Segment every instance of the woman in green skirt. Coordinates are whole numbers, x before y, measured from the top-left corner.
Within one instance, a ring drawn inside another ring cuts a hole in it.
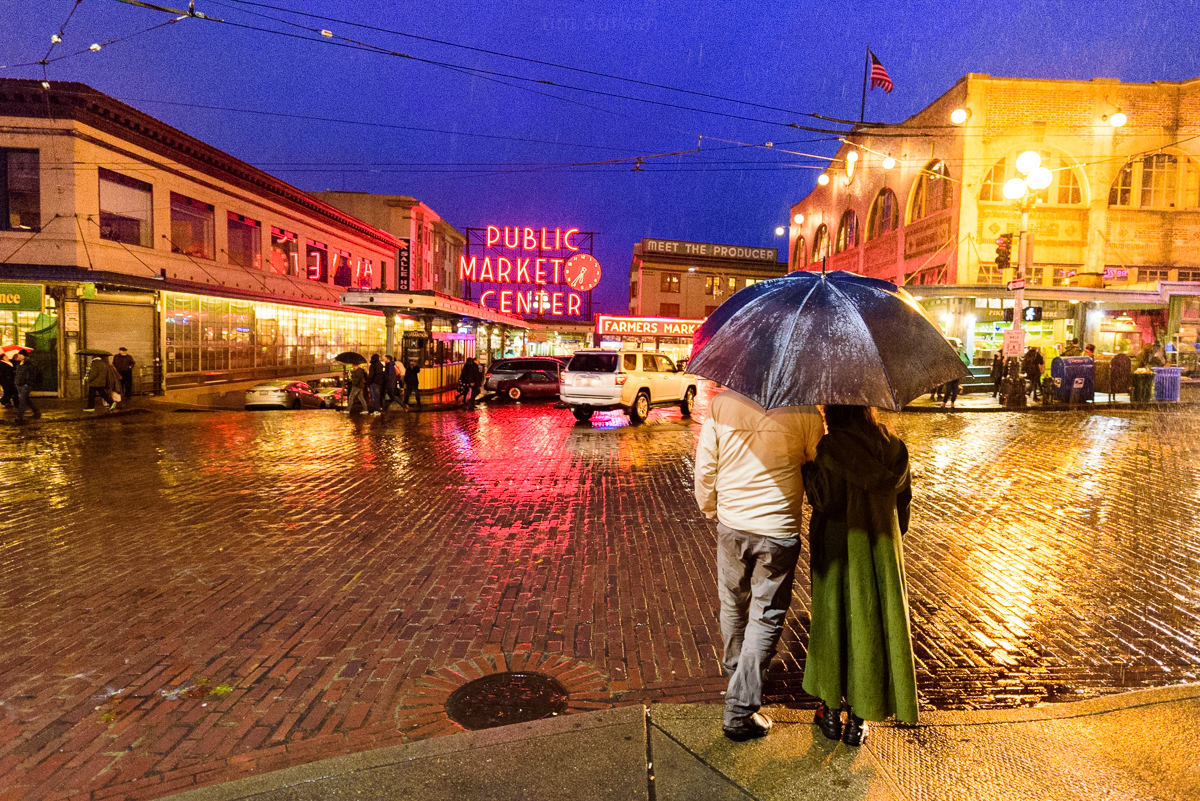
[[[868,728],[864,721],[880,721],[894,715],[901,721],[915,723],[918,719],[915,675],[903,558],[902,534],[907,531],[911,497],[907,450],[903,442],[880,423],[871,407],[830,405],[823,408],[828,432],[819,442],[816,459],[802,467],[805,489],[813,510],[810,527],[812,591],[810,639],[803,680],[804,691],[822,701],[815,719],[825,737],[858,747],[866,739]],[[848,704],[844,733],[841,715],[843,704]]]

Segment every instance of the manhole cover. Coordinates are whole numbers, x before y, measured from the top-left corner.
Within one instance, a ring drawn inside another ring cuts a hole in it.
[[[457,689],[451,694],[445,705],[448,717],[468,730],[484,729],[504,725],[538,720],[567,710],[568,692],[557,680],[545,674],[520,672],[500,672],[470,681]]]

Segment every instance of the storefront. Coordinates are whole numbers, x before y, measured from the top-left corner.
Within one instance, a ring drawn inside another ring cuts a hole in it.
[[[652,317],[623,317],[598,315],[596,326],[596,333],[600,347],[614,349],[634,349],[651,350],[665,353],[677,362],[691,358],[692,348],[692,335],[705,320]]]
[[[0,345],[16,345],[31,348],[28,358],[38,364],[41,369],[43,377],[42,385],[34,391],[42,393],[57,393],[59,382],[58,342],[59,338],[58,310],[55,298],[47,293],[45,285],[24,283],[16,284],[0,284]]]

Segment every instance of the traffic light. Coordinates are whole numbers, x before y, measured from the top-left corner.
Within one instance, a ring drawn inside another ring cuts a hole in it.
[[[1010,267],[1013,233],[1006,233],[996,239],[996,246],[997,250],[996,254],[995,263],[1000,270],[1004,270]]]

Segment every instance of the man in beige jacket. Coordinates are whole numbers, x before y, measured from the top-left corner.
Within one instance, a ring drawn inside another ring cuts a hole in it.
[[[760,712],[763,682],[769,663],[776,650],[791,597],[794,572],[799,556],[804,491],[800,466],[815,458],[817,445],[824,432],[823,418],[815,407],[785,407],[766,411],[756,402],[731,390],[715,396],[708,419],[703,423],[696,453],[694,482],[697,503],[706,517],[717,520],[717,560],[720,621],[724,644],[723,666],[730,675],[724,715],[724,733],[731,740],[741,741],[767,734],[772,723]]]

